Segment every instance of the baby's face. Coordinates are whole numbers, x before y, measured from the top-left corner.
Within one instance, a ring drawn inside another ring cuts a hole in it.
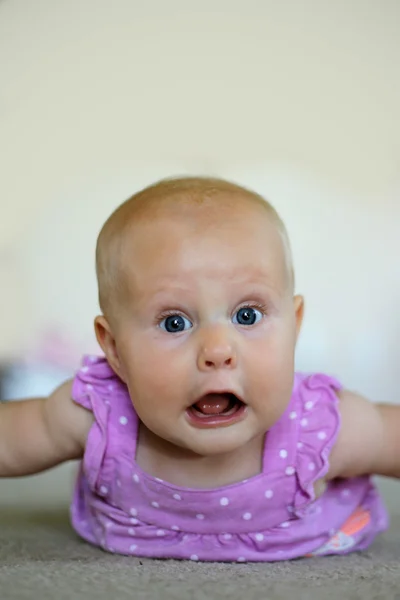
[[[233,209],[221,205],[211,216],[201,207],[165,214],[135,226],[132,235],[126,244],[124,266],[129,292],[118,321],[113,330],[119,361],[119,374],[126,383],[139,418],[151,432],[177,446],[204,455],[233,451],[268,430],[284,412],[292,392],[295,346],[301,310],[296,308],[280,235],[267,213],[261,207],[244,205]]]

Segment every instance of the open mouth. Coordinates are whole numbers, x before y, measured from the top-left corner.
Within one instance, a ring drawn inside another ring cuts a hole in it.
[[[209,393],[201,397],[201,398],[187,409],[187,415],[191,423],[199,427],[216,427],[229,425],[243,418],[246,410],[246,406],[242,400],[232,393]]]

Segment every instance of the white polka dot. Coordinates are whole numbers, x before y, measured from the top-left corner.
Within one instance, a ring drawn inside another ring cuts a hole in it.
[[[165,531],[161,529],[159,530],[157,530],[157,536],[161,537],[165,535]]]
[[[118,488],[119,486],[119,489],[122,485],[120,480],[117,480],[116,482]]]
[[[110,404],[109,400],[105,399],[107,400],[104,400],[104,402],[106,405],[110,405]]]
[[[322,440],[326,439],[327,435],[324,431],[320,431],[317,436],[318,438],[318,439]]]
[[[163,480],[157,477],[156,479],[155,477],[156,481],[161,482],[163,482]]]
[[[112,385],[111,383],[109,386],[108,384],[108,389],[109,391],[113,391],[114,387],[113,383]]]
[[[205,516],[204,518],[204,514],[198,513],[200,514],[196,514],[196,518],[199,520],[204,520]]]
[[[294,411],[292,411],[291,413],[290,411],[289,417],[292,421],[293,420],[297,418],[297,413]]]
[[[307,401],[305,404],[305,409],[307,410],[311,410],[313,407],[313,402],[311,401]]]
[[[223,539],[226,540],[230,540],[232,537],[233,536],[229,533],[225,533],[224,535],[223,533]]]
[[[294,467],[292,466],[290,466],[285,469],[285,471],[286,475],[290,476],[294,475],[295,471]]]
[[[131,518],[130,521],[131,524],[136,525],[139,523],[138,519],[136,518]]]
[[[121,416],[119,419],[119,423],[122,425],[126,425],[128,422],[128,420],[126,416]]]
[[[194,554],[190,556],[190,560],[195,561],[199,560],[198,559],[198,556]]]
[[[297,444],[297,448],[300,449],[303,447],[303,443],[302,442],[298,442]]]
[[[302,418],[304,419],[301,419],[300,423],[302,427],[306,427],[308,424],[308,420],[306,418]]]
[[[85,365],[86,366],[84,366],[80,369],[82,370],[80,371],[85,373],[89,371],[89,367]]]
[[[349,497],[351,493],[349,489],[348,490],[347,488],[342,490],[341,495],[344,497]]]
[[[288,454],[287,450],[283,449],[281,451],[280,449],[279,456],[284,459],[287,458]]]
[[[135,530],[133,528],[129,528],[128,531],[129,535],[134,536],[135,534]]]
[[[229,503],[229,499],[226,497],[222,497],[220,500],[220,505],[223,506],[227,506]]]
[[[274,496],[273,490],[266,490],[265,493],[265,498],[270,499]]]
[[[86,384],[86,388],[87,390],[91,390],[93,389],[93,385],[91,384]]]
[[[136,550],[137,549],[137,545],[135,544],[134,544],[130,546],[130,551],[132,551],[132,552]]]
[[[310,462],[308,466],[308,468],[310,471],[314,471],[316,467],[315,463],[311,462]]]
[[[181,499],[181,495],[176,493],[173,496],[174,499],[178,501],[182,500]]]
[[[243,514],[242,517],[245,520],[250,520],[252,518],[252,514],[249,512],[247,512]]]
[[[138,512],[136,508],[131,508],[130,510],[130,514],[133,516],[137,516]]]
[[[112,526],[112,522],[111,521],[107,521],[109,522],[106,522],[105,526],[107,529],[111,527]]]
[[[108,492],[108,488],[106,486],[102,485],[100,488],[100,492],[102,495],[106,495]]]
[[[115,553],[115,549],[114,548],[109,546],[108,549],[109,552],[111,553]]]
[[[288,507],[287,505],[287,510],[291,515],[294,511],[294,507],[290,505]]]
[[[280,524],[282,525],[279,525],[283,528],[288,528],[290,525],[291,524],[287,521]]]
[[[246,558],[241,556],[242,557],[238,557],[237,562],[246,562]]]
[[[136,474],[134,474],[133,477],[134,482],[138,483],[140,480],[138,475]]]
[[[175,531],[180,531],[180,527],[176,525],[174,525],[170,528]]]
[[[159,503],[155,501],[154,501],[150,503],[152,504],[151,505],[155,508],[159,508]]]
[[[261,533],[256,533],[255,535],[255,539],[258,541],[263,541],[264,539],[264,535]]]

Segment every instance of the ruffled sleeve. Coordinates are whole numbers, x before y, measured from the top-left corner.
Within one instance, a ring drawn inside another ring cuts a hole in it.
[[[300,516],[309,503],[315,499],[314,484],[325,476],[329,469],[329,456],[336,442],[341,423],[339,409],[339,401],[337,393],[343,387],[337,379],[323,374],[314,374],[305,377],[301,382],[298,389],[298,427],[296,463],[296,468],[298,483],[295,498],[294,506],[296,514]]]
[[[97,493],[104,482],[99,480],[99,473],[104,470],[104,460],[108,437],[108,427],[110,407],[110,398],[117,383],[117,377],[104,357],[84,356],[81,367],[74,377],[72,388],[72,398],[75,402],[93,413],[94,420],[88,435],[83,461],[83,470],[90,487]]]

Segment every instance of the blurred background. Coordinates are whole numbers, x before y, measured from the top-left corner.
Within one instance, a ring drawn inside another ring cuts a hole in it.
[[[400,277],[399,259],[400,189],[400,3],[396,0],[282,0],[213,0],[191,1],[133,0],[1,0],[0,5],[0,269],[1,285],[0,336],[0,393],[4,399],[46,393],[77,368],[83,353],[97,352],[92,323],[98,309],[94,267],[96,234],[111,211],[135,191],[161,177],[184,174],[207,174],[230,178],[267,196],[284,218],[293,244],[298,291],[306,296],[306,318],[297,353],[297,368],[304,371],[322,370],[338,376],[344,384],[375,399],[398,403]]]

